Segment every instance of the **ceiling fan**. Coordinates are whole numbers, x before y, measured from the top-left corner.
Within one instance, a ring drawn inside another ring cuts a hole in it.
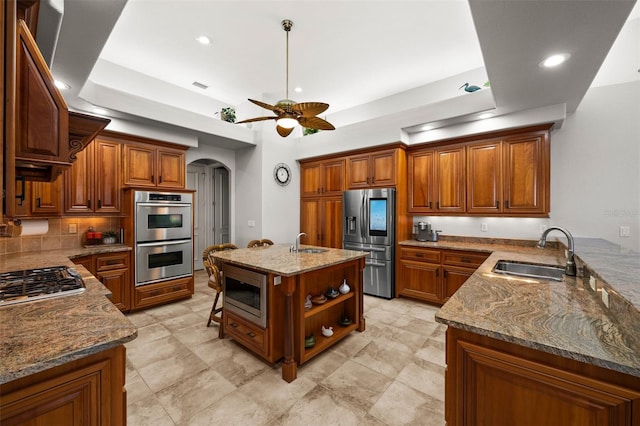
[[[274,105],[251,99],[249,101],[263,108],[273,111],[276,115],[258,117],[239,121],[238,124],[252,122],[268,120],[276,120],[276,130],[280,136],[285,137],[289,135],[297,124],[310,129],[327,130],[335,130],[334,126],[325,120],[316,116],[329,108],[329,104],[318,102],[311,102],[297,103],[289,98],[289,42],[288,37],[293,24],[292,20],[283,20],[281,24],[286,34],[286,99],[280,100]]]

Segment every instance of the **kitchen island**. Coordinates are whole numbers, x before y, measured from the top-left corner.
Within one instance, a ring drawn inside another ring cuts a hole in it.
[[[365,321],[363,310],[363,279],[364,259],[369,253],[320,247],[302,246],[298,252],[291,252],[288,245],[274,245],[254,248],[223,251],[212,254],[224,271],[227,265],[266,275],[267,319],[266,327],[241,317],[223,307],[223,322],[226,332],[235,340],[262,358],[273,363],[284,357],[282,368],[282,378],[288,382],[295,380],[297,373],[297,366],[318,355],[354,330],[365,331]],[[323,301],[321,297],[330,287],[337,289],[345,279],[351,291]],[[305,304],[308,295],[318,296],[318,303],[305,311]],[[322,327],[332,329],[333,335],[323,336]],[[306,248],[317,252],[303,252]]]
[[[640,316],[638,308],[638,254],[626,251],[603,240],[576,238],[577,277],[564,276],[561,282],[501,275],[491,271],[498,260],[508,260],[553,265],[565,265],[563,249],[541,250],[525,246],[443,241],[438,243],[403,242],[410,246],[492,252],[488,258],[436,314],[436,320],[447,325],[447,367],[445,379],[446,420],[449,425],[476,424],[600,424],[637,425],[640,421]],[[603,302],[602,293],[608,294],[608,306]]]
[[[0,423],[12,424],[15,419],[38,419],[44,424],[126,424],[126,393],[124,389],[126,363],[124,343],[137,337],[137,329],[108,298],[110,291],[82,266],[73,264],[70,258],[96,254],[131,250],[123,246],[98,246],[90,249],[81,248],[55,251],[12,254],[0,258],[0,272],[57,266],[74,267],[84,280],[87,289],[81,293],[9,305],[0,307],[0,392],[2,396],[0,406]]]

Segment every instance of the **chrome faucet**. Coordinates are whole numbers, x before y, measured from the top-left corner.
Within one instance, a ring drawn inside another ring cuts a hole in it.
[[[299,250],[300,237],[308,235],[306,233],[302,232],[300,232],[296,237],[295,241],[295,245],[291,245],[290,250],[292,252],[298,252]]]
[[[536,247],[541,249],[545,248],[547,235],[553,230],[557,230],[565,234],[568,241],[567,260],[565,267],[565,274],[569,276],[576,276],[576,267],[574,257],[574,241],[572,236],[570,232],[562,227],[553,226],[546,229],[542,234],[538,243]]]

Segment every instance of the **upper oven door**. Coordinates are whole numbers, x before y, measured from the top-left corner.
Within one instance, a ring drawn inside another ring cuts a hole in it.
[[[150,203],[137,203],[136,208],[136,241],[140,242],[184,239],[188,239],[192,238],[192,209],[190,204],[183,204],[161,205]]]

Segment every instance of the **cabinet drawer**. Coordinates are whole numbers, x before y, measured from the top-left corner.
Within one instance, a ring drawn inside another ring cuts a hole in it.
[[[190,297],[194,291],[193,277],[187,277],[164,282],[140,286],[136,286],[133,293],[132,310],[149,307],[187,297]]]
[[[489,253],[458,251],[442,250],[442,263],[446,265],[450,265],[457,266],[474,268],[474,269],[478,267],[489,257]]]
[[[248,322],[232,314],[225,311],[224,314],[224,331],[243,344],[260,352],[261,355],[267,356],[267,344],[268,340],[267,335],[267,330],[263,329],[256,325]]]
[[[431,249],[400,247],[400,255],[402,259],[414,260],[419,261],[430,263],[440,263],[440,251]]]
[[[96,256],[96,268],[97,272],[102,271],[117,269],[128,269],[129,265],[129,252],[118,252],[120,253],[104,254]]]

